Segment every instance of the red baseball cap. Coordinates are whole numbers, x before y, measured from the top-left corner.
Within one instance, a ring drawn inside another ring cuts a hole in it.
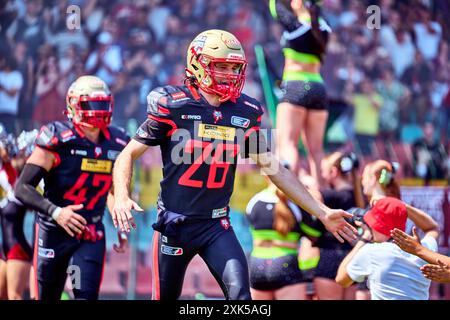
[[[376,231],[389,237],[390,237],[390,231],[396,228],[405,231],[406,224],[407,218],[407,211],[406,206],[403,202],[398,199],[391,197],[386,197],[377,201],[371,209],[365,214],[363,218],[366,224]]]

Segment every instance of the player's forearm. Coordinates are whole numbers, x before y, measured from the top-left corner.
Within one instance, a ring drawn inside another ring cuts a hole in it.
[[[15,194],[16,198],[22,202],[26,206],[32,209],[51,216],[55,211],[58,207],[47,199],[42,196],[36,189],[36,187],[44,176],[46,172],[44,168],[38,166],[33,164],[26,164],[18,181],[15,188]]]
[[[450,265],[450,257],[441,254],[433,251],[421,245],[420,245],[416,251],[416,256],[432,264],[437,264],[437,258],[446,264]]]
[[[124,199],[128,198],[130,193],[130,188],[133,166],[133,160],[131,154],[124,150],[118,157],[115,163],[113,173],[113,181],[114,185],[113,190],[115,198]]]
[[[107,196],[107,207],[110,213],[111,212],[112,212],[114,206],[115,198],[113,193],[113,189],[111,189]]]
[[[347,267],[350,262],[359,250],[363,247],[365,243],[362,241],[358,241],[355,245],[354,247],[349,253],[342,261],[338,269],[337,274],[335,280],[337,283],[346,288],[350,286],[353,282],[353,281],[348,274],[347,269]]]
[[[262,168],[274,184],[289,197],[292,201],[296,203],[306,211],[320,219],[322,219],[326,214],[327,207],[325,205],[314,198],[305,187],[290,171],[279,164],[277,160],[273,157],[273,165],[280,167],[275,174],[271,174],[270,169],[264,166]]]
[[[416,226],[425,232],[429,232],[433,231],[438,232],[438,225],[434,219],[423,211],[410,205],[406,204],[408,218],[411,219]]]

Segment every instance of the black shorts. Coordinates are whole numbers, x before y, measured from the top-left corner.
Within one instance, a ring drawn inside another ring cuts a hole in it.
[[[33,253],[30,245],[26,239],[24,232],[24,220],[27,209],[22,205],[20,205],[12,201],[8,201],[5,207],[1,209],[2,246],[6,260],[18,260],[31,262]]]
[[[310,81],[306,82],[298,80],[291,80],[287,81],[282,81],[281,88],[283,92],[283,97],[280,102],[285,102],[305,108],[309,110],[327,110],[327,100],[326,89],[323,83],[319,82]]]
[[[328,249],[320,248],[320,259],[316,269],[315,277],[318,277],[330,279],[334,281],[337,274],[337,271],[342,261],[347,255],[351,250],[333,249]]]
[[[270,259],[257,258],[251,255],[249,259],[250,283],[251,288],[258,290],[277,290],[288,285],[291,285],[305,282],[302,272],[299,268],[298,258],[297,255],[288,255]]]
[[[168,211],[161,211],[158,216],[158,222],[152,226],[156,230],[153,241],[153,282],[154,286],[153,299],[158,300],[173,300],[178,299],[181,293],[184,278],[187,267],[192,258],[197,254],[203,259],[220,286],[226,299],[235,300],[251,300],[247,260],[242,248],[232,228],[228,217],[214,219],[190,220],[185,216]],[[176,216],[180,219],[171,219]]]
[[[105,256],[105,235],[104,227],[101,221],[95,224],[87,225],[85,232],[81,238],[77,237],[72,237],[63,229],[59,226],[50,225],[38,219],[39,223],[37,225],[35,247],[33,259],[37,283],[36,285],[37,289],[36,297],[40,300],[59,300],[63,291],[67,276],[69,275],[71,280],[75,299],[97,300],[103,274],[103,268]]]

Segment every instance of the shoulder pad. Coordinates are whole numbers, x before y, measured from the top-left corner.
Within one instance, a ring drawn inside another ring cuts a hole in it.
[[[170,117],[170,113],[172,108],[178,108],[183,105],[186,101],[191,99],[189,94],[181,87],[177,86],[166,86],[162,87],[159,87],[153,90],[148,94],[147,99],[147,113],[155,116],[162,117]]]
[[[130,140],[130,138],[126,132],[124,128],[120,127],[113,126],[109,126],[109,130],[111,135],[111,139],[115,142],[123,146],[125,146]]]
[[[75,134],[72,129],[65,122],[55,121],[41,127],[40,131],[36,139],[36,145],[46,149],[53,150],[57,149],[61,145],[65,142],[71,139],[71,137],[75,137]]]
[[[240,102],[244,108],[246,108],[250,112],[254,112],[258,114],[258,116],[262,115],[264,112],[264,111],[259,101],[245,94],[242,94],[240,98]]]

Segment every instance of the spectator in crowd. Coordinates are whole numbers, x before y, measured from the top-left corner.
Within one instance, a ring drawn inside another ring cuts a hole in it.
[[[432,120],[435,124],[440,137],[441,137],[445,127],[447,114],[445,109],[444,100],[450,91],[450,63],[445,65],[444,65],[439,69],[437,71],[433,81],[430,86],[430,91],[431,109],[429,105]]]
[[[388,23],[382,25],[380,32],[380,41],[382,46],[387,49],[393,66],[397,77],[401,77],[405,69],[413,64],[416,50],[411,37],[407,30],[403,27],[399,12],[392,11],[389,17]]]
[[[85,68],[86,68],[88,74],[93,74],[102,79],[109,85],[112,85],[118,72],[122,69],[122,57],[121,48],[113,43],[113,36],[108,32],[104,31],[100,33],[97,39],[98,49],[92,52],[89,56],[87,60]]]
[[[442,29],[441,25],[437,22],[431,20],[431,14],[428,8],[422,5],[419,10],[420,22],[416,22],[414,25],[414,32],[416,39],[416,44],[418,48],[421,52],[426,60],[432,60],[438,57],[439,47],[442,36]]]
[[[396,140],[397,138],[400,122],[400,111],[408,102],[410,98],[410,91],[405,86],[395,79],[393,71],[391,68],[385,68],[382,72],[381,80],[376,82],[376,89],[383,99],[383,104],[379,111],[380,127],[380,133],[383,139],[390,140]]]
[[[46,22],[42,16],[43,4],[43,0],[26,0],[26,12],[25,16],[18,19],[7,31],[10,38],[15,42],[22,41],[27,43],[28,55],[34,58],[40,45],[45,42],[45,32],[47,27]]]
[[[62,110],[64,110],[61,105],[61,101],[64,101],[65,91],[68,86],[65,75],[59,72],[59,67],[57,63],[57,59],[55,55],[51,54],[42,61],[38,67],[39,68],[37,76],[36,93],[37,100],[33,114],[33,121],[39,126],[52,121],[61,121],[65,120],[65,116]]]
[[[418,177],[428,180],[433,179],[445,179],[447,176],[446,160],[447,156],[444,145],[440,141],[436,139],[437,137],[434,126],[431,122],[426,122],[423,128],[423,137],[414,143],[412,148],[415,173]]]
[[[401,78],[402,83],[408,87],[411,93],[411,98],[409,107],[401,111],[402,115],[401,120],[406,123],[411,122],[417,122],[422,123],[425,121],[426,111],[430,106],[430,86],[432,81],[433,73],[431,64],[423,58],[423,54],[419,51],[417,51],[414,59],[414,63],[406,69]]]
[[[375,89],[371,79],[365,78],[361,81],[360,90],[353,92],[353,85],[349,82],[347,89],[346,95],[349,102],[354,108],[354,126],[357,145],[357,149],[365,156],[372,155],[372,146],[376,139],[379,132],[379,114],[380,110],[383,105],[383,99],[379,93]]]
[[[5,127],[8,132],[15,133],[16,129],[19,106],[19,100],[20,92],[23,86],[23,76],[17,69],[17,63],[13,56],[7,56],[0,59],[0,121]]]
[[[433,251],[437,250],[438,225],[432,218],[421,211],[406,205],[400,199],[400,192],[399,187],[394,177],[394,171],[391,164],[383,160],[378,160],[365,166],[363,173],[362,182],[364,193],[370,199],[371,207],[363,217],[364,224],[360,222],[363,232],[360,239],[356,242],[354,247],[341,263],[335,281],[344,287],[348,287],[354,282],[363,282],[367,277],[372,300],[427,300],[429,295],[430,281],[423,277],[419,269],[426,262],[414,255],[407,255],[391,241],[391,230],[396,229],[405,230],[407,217],[411,219],[426,235],[422,241],[423,245]]]
[[[23,77],[23,83],[22,88],[20,91],[18,111],[18,120],[21,122],[18,124],[27,129],[32,129],[31,118],[31,114],[30,110],[32,109],[33,101],[32,101],[35,77],[34,71],[34,67],[35,63],[32,57],[27,55],[27,48],[25,42],[18,42],[14,49],[14,55],[17,60],[17,69]],[[19,128],[19,132],[22,128]]]

